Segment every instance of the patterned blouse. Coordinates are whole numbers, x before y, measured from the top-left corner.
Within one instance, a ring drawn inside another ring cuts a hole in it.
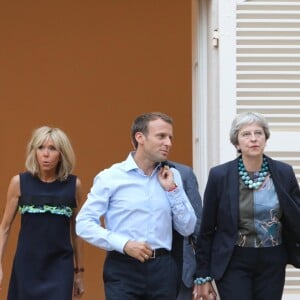
[[[255,248],[279,246],[282,242],[282,225],[281,221],[282,213],[272,178],[269,176],[258,190],[248,189],[240,178],[239,189],[240,193],[239,206],[239,213],[240,213],[237,245],[243,247],[253,247]]]

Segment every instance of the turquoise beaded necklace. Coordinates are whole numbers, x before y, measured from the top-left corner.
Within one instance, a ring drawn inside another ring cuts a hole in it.
[[[246,186],[250,189],[258,189],[264,181],[269,172],[268,162],[267,161],[265,157],[264,157],[260,171],[254,173],[254,177],[252,180],[243,163],[243,162],[242,158],[239,158],[238,165],[239,174],[242,180]]]

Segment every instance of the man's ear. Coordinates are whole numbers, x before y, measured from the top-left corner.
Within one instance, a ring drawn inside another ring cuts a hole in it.
[[[144,137],[145,137],[143,133],[141,132],[136,132],[135,135],[135,140],[136,140],[138,144],[143,144],[144,142]]]

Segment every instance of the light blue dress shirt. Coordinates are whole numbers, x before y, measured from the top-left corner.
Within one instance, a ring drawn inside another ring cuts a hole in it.
[[[159,167],[155,168],[151,176],[145,175],[143,171],[139,169],[133,158],[134,152],[132,152],[125,161],[113,165],[108,169],[103,170],[94,178],[94,182],[87,199],[76,218],[76,231],[78,235],[88,242],[107,251],[115,250],[123,253],[123,249],[127,241],[131,240],[147,242],[153,249],[162,248],[170,250],[172,242],[172,226],[181,234],[187,236],[193,233],[196,222],[196,217],[193,209],[183,189],[180,174],[176,169],[172,168],[175,183],[178,187],[174,190],[170,192],[165,191],[160,184],[157,176]],[[103,227],[100,219],[103,215],[105,224]]]

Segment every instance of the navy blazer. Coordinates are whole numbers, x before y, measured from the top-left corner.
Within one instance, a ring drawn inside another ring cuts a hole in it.
[[[172,253],[175,258],[178,265],[179,275],[186,287],[191,288],[194,283],[196,264],[195,256],[193,247],[191,243],[188,238],[184,238],[178,233],[174,229],[173,234],[173,238]],[[202,211],[202,203],[200,195],[199,190],[197,179],[194,173],[192,168],[189,166],[171,161],[167,163],[172,167],[176,168],[179,172],[181,176],[183,187],[188,198],[196,214],[197,220],[194,232],[191,238],[194,243],[195,242],[200,230],[201,217]]]
[[[197,242],[196,252],[197,268],[196,273],[197,277],[203,277],[210,276],[217,280],[222,277],[227,267],[234,249],[238,236],[239,208],[239,188],[238,157],[236,159],[218,166],[211,168],[204,194],[203,212],[200,233]],[[266,156],[268,162],[271,175],[283,214],[282,220],[283,228],[283,240],[285,240],[286,232],[291,233],[298,241],[300,238],[300,193],[299,186],[294,172],[291,166],[285,163],[274,160]],[[297,251],[300,259],[300,247]]]

